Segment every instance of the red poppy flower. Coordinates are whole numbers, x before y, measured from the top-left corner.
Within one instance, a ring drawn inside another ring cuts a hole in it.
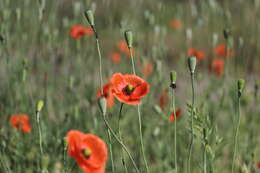
[[[198,61],[203,60],[206,56],[205,52],[201,50],[198,50],[193,48],[189,48],[188,51],[188,55],[191,56],[195,56],[196,57]]]
[[[114,97],[111,91],[111,86],[113,86],[109,83],[108,83],[104,85],[103,88],[103,94],[102,96],[101,89],[98,90],[96,96],[97,98],[101,98],[99,97],[104,96],[106,100],[107,105],[108,107],[112,107],[114,103]]]
[[[255,166],[256,166],[257,169],[260,169],[260,162],[257,162]]]
[[[103,140],[96,136],[92,134],[86,134],[81,132],[77,130],[71,130],[67,133],[66,140],[67,138],[68,148],[68,153],[71,157],[75,159],[79,167],[86,173],[105,173],[105,166],[108,156],[107,146],[106,145]]]
[[[93,33],[93,31],[91,27],[87,27],[80,25],[76,25],[72,26],[69,33],[71,37],[76,38],[74,39],[79,39],[86,35],[92,35]]]
[[[117,47],[120,51],[122,53],[129,57],[130,57],[130,51],[127,45],[126,41],[122,40],[120,40],[119,42],[118,40]],[[134,51],[135,50],[131,49],[133,55],[134,55]]]
[[[12,127],[17,128],[21,130],[22,132],[27,133],[31,132],[31,127],[28,115],[24,114],[14,114],[10,116],[10,122],[11,126],[14,126]]]
[[[111,60],[116,64],[119,64],[121,61],[121,55],[120,54],[116,52],[112,52],[110,55]]]
[[[181,29],[182,28],[182,24],[180,20],[176,19],[172,19],[172,21],[171,19],[169,23],[170,25],[173,29]]]
[[[223,75],[224,71],[224,67],[225,63],[223,59],[221,58],[215,58],[212,63],[211,68],[211,69],[216,76],[219,77]]]
[[[169,100],[168,93],[168,89],[164,89],[161,93],[159,99],[159,104],[161,109],[164,110],[165,106],[168,102]]]
[[[145,62],[143,65],[143,75],[146,77],[150,76],[150,75],[153,71],[153,64],[149,62]]]
[[[174,118],[178,119],[176,118],[180,117],[181,113],[181,109],[178,108],[176,111],[176,115],[173,113],[172,112],[168,120],[170,121],[174,121],[176,119]],[[175,116],[176,116],[176,117],[175,117]]]
[[[230,57],[234,56],[234,51],[229,49],[227,51],[226,45],[225,44],[221,44],[219,45],[214,48],[214,51],[215,55],[225,57]]]
[[[149,91],[149,84],[146,82],[141,78],[135,75],[131,74],[126,74],[124,75],[120,73],[114,73],[111,79],[112,88],[112,92],[113,94],[120,102],[133,105],[139,104],[141,100],[141,98],[145,96]]]

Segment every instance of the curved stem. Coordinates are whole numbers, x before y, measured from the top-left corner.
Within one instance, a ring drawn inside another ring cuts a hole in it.
[[[121,134],[120,121],[122,116],[122,112],[123,106],[125,104],[121,103],[119,114],[118,123],[118,130],[119,138],[122,142],[123,141],[122,138]],[[121,148],[122,150],[121,151],[122,163],[124,167],[126,173],[128,172],[125,162],[124,153],[123,148]]]
[[[191,139],[189,147],[188,163],[188,173],[190,173],[191,161],[192,152],[194,140],[194,134],[193,136],[194,130],[193,128],[194,124],[193,126],[194,122],[193,123],[194,119],[194,106],[195,98],[194,83],[194,73],[191,73],[191,77],[192,89],[192,105],[191,120]]]
[[[232,165],[232,173],[234,172],[234,165],[236,157],[237,151],[237,142],[239,133],[240,121],[240,96],[238,96],[238,111],[237,109],[238,117],[238,121],[236,130],[235,135],[235,142],[234,151]]]
[[[121,145],[128,155],[132,163],[135,168],[137,173],[140,173],[139,169],[138,169],[134,160],[132,156],[125,145],[123,143],[118,137],[110,126],[107,120],[106,119],[105,115],[102,114],[103,120],[105,123],[105,124],[112,134],[119,144]]]
[[[136,75],[135,66],[134,60],[132,52],[132,48],[129,48],[131,60],[133,73]]]
[[[172,107],[174,115],[175,122],[174,123],[174,149],[175,165],[175,171],[176,173],[178,172],[177,159],[177,118],[176,114],[175,101],[174,93],[174,89],[172,89]]]

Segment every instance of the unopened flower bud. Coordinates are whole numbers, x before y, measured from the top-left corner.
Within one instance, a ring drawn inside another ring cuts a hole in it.
[[[239,79],[237,84],[238,86],[238,91],[240,97],[245,86],[245,80],[243,79]]]
[[[189,69],[192,74],[195,72],[196,64],[196,57],[194,56],[190,56],[188,59],[188,63]]]
[[[94,26],[94,16],[92,10],[86,10],[85,13],[84,12],[86,18],[88,22],[91,26]]]
[[[132,48],[133,42],[133,36],[132,31],[129,30],[125,32],[125,39],[129,48]]]
[[[171,73],[170,71],[170,77],[171,83],[170,87],[174,89],[175,87],[176,89],[176,83],[177,75],[176,71],[172,71]]]
[[[98,99],[98,104],[101,111],[104,116],[106,114],[107,106],[107,105],[105,97],[104,98],[103,96]]]
[[[44,106],[44,103],[41,99],[39,102],[38,100],[37,107],[37,112],[40,112]]]

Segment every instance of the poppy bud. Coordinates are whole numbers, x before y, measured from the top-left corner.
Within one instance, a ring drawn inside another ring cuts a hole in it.
[[[188,63],[190,72],[193,74],[195,72],[196,64],[196,57],[194,56],[190,56],[188,59]]]
[[[171,73],[170,71],[170,77],[171,83],[170,87],[174,88],[172,89],[176,88],[176,81],[177,75],[176,71],[172,71]]]
[[[239,97],[240,97],[245,86],[245,80],[243,79],[239,79],[237,85],[238,83],[238,91]]]
[[[133,36],[132,31],[129,30],[125,32],[125,39],[129,48],[132,48],[133,40]]]
[[[106,98],[102,96],[102,98],[101,96],[98,100],[98,104],[101,111],[104,116],[106,114],[107,106],[106,102]]]
[[[86,10],[85,13],[84,12],[86,18],[88,22],[91,26],[94,26],[94,18],[92,10]]]
[[[40,112],[44,106],[44,103],[41,99],[39,102],[38,100],[37,107],[37,112]]]

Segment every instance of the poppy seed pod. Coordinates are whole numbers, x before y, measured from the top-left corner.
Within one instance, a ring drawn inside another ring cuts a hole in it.
[[[106,100],[104,96],[100,97],[98,100],[98,104],[103,115],[107,114],[106,113],[107,107]]]
[[[40,112],[44,106],[44,103],[41,99],[39,102],[38,100],[37,107],[37,112]]]
[[[237,84],[238,86],[238,91],[240,97],[245,86],[245,80],[243,79],[239,79]]]
[[[196,64],[196,57],[194,56],[190,56],[188,59],[188,63],[189,69],[192,74],[195,72]]]
[[[132,48],[133,42],[133,36],[132,31],[129,30],[125,32],[125,39],[129,48]]]
[[[91,26],[94,26],[94,16],[92,10],[86,10],[84,13],[86,18],[88,22]]]

